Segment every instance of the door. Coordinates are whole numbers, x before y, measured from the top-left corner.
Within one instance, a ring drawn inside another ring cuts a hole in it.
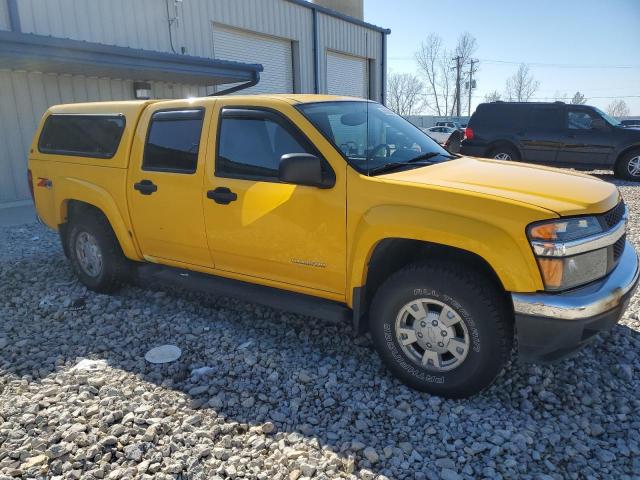
[[[260,82],[254,87],[244,90],[243,93],[289,93],[294,92],[294,82],[292,44],[290,40],[258,34],[217,24],[213,26],[214,58],[249,63],[262,64],[264,69],[260,76]]]
[[[130,159],[135,164],[131,166],[126,187],[135,234],[145,258],[152,261],[170,260],[188,264],[212,267],[213,263],[207,242],[202,207],[202,192],[205,152],[209,122],[206,109],[196,101],[169,109],[151,106],[141,119],[140,126],[149,125],[148,131],[138,130]]]
[[[217,269],[280,283],[317,290],[343,294],[345,288],[346,236],[346,192],[344,175],[338,174],[334,187],[325,189],[279,182],[278,170],[281,156],[290,153],[307,153],[323,157],[307,138],[288,118],[302,118],[300,114],[288,105],[286,115],[268,108],[245,108],[229,106],[214,113],[214,121],[218,120],[215,161],[207,168],[205,183],[206,198],[204,209],[208,240]],[[335,172],[326,160],[324,169]]]
[[[562,108],[556,105],[535,105],[530,107],[526,122],[520,131],[515,132],[520,144],[523,156],[523,160],[537,163],[554,164],[556,161],[557,154],[562,144],[562,124],[563,112]]]
[[[587,167],[595,167],[608,164],[607,159],[613,152],[614,144],[611,127],[606,124],[601,128],[592,128],[593,120],[598,119],[602,120],[600,116],[592,110],[578,107],[568,107],[567,112],[563,142],[563,146],[558,155],[558,163],[572,165],[579,165]]]
[[[369,98],[368,63],[365,58],[342,54],[335,52],[327,51],[326,57],[327,93],[335,95],[343,95],[364,98]]]

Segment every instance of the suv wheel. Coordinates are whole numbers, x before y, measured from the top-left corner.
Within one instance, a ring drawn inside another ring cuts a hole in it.
[[[124,255],[109,223],[105,217],[100,213],[87,212],[82,214],[71,223],[66,239],[66,249],[69,253],[71,264],[76,274],[86,287],[97,292],[106,293],[114,291],[123,281],[127,279],[130,272],[130,262]]]
[[[629,152],[622,156],[616,165],[615,172],[616,176],[620,178],[636,181],[640,181],[640,150],[636,150]]]
[[[411,265],[393,275],[379,288],[372,303],[370,312],[370,330],[375,345],[383,361],[392,373],[411,388],[450,398],[461,398],[476,394],[491,384],[509,358],[513,342],[513,324],[510,320],[506,306],[498,290],[489,286],[486,278],[462,266],[442,264]]]
[[[518,153],[512,148],[508,146],[500,146],[492,149],[489,153],[489,157],[494,159],[508,161],[516,161],[520,159]]]

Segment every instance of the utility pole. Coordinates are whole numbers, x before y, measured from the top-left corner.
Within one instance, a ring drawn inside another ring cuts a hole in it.
[[[461,78],[461,63],[462,57],[458,55],[452,60],[456,60],[456,92],[455,96],[456,106],[456,113],[459,118],[461,114],[461,90],[460,86]]]
[[[478,63],[478,60],[470,59],[469,81],[468,96],[468,115],[471,116],[471,103],[472,91],[474,87],[473,82],[473,68],[474,64]]]

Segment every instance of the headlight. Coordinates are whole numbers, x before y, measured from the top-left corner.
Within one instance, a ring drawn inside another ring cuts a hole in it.
[[[578,217],[549,222],[539,223],[531,225],[528,232],[530,240],[538,240],[556,242],[564,242],[577,240],[603,232],[603,228],[596,217]]]
[[[572,255],[572,251],[586,239],[594,238],[605,231],[597,217],[575,217],[534,224],[527,229],[528,236],[533,248],[546,290],[559,291],[585,284],[602,277],[607,274],[609,261],[607,248],[601,248]]]
[[[577,255],[571,257],[545,258],[538,257],[537,260],[544,284],[546,290],[555,291],[565,290],[577,286],[585,284],[602,277],[607,274],[608,259],[607,248],[597,250]]]

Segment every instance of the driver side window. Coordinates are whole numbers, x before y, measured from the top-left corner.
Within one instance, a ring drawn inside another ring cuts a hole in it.
[[[219,177],[252,179],[266,181],[279,181],[279,166],[282,155],[293,153],[306,153],[317,155],[316,151],[310,146],[308,141],[304,138],[280,116],[270,111],[254,109],[223,109],[221,116],[215,170],[215,175]]]

